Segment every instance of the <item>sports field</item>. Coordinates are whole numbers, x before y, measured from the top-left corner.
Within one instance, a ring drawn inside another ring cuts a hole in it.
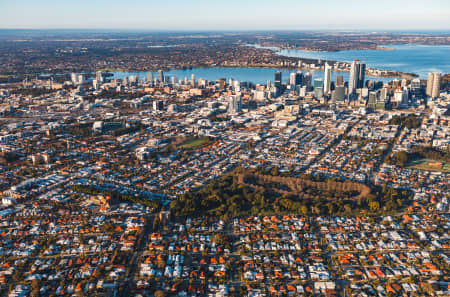
[[[407,167],[422,170],[429,171],[433,171],[450,173],[450,164],[445,162],[428,159],[420,159],[410,162],[407,166]]]

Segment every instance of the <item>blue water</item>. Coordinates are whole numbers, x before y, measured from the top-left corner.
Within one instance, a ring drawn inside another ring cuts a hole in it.
[[[269,68],[254,68],[232,67],[222,67],[218,68],[195,68],[187,70],[173,70],[164,72],[164,76],[175,76],[179,79],[184,79],[186,76],[189,80],[192,74],[196,74],[196,79],[202,78],[211,81],[216,81],[217,79],[224,78],[228,79],[232,78],[241,82],[251,82],[257,84],[266,84],[268,80],[274,81],[274,74],[277,70],[282,72],[282,79],[285,83],[291,72],[296,72],[296,70],[292,70]],[[121,79],[125,77],[137,75],[142,79],[147,77],[147,72],[113,72],[113,78]],[[342,75],[347,82],[349,77],[349,72],[332,72],[332,80],[336,81],[336,75]],[[370,77],[366,77],[366,79],[387,82],[393,80],[393,78]],[[310,71],[314,78],[324,78],[324,71]],[[157,78],[157,73],[153,73],[154,78]]]
[[[356,59],[366,62],[369,66],[377,69],[398,71],[418,74],[422,78],[426,79],[429,72],[435,72],[450,73],[450,46],[407,45],[387,45],[388,48],[392,48],[395,50],[353,50],[333,52],[314,52],[299,50],[280,50],[276,48],[269,48],[281,55],[294,57],[342,61],[350,62]],[[256,84],[264,84],[269,80],[273,81],[275,71],[281,71],[283,74],[283,81],[285,82],[292,70],[268,68],[244,68],[240,67],[232,68],[223,68],[195,68],[187,70],[174,70],[165,72],[165,76],[175,76],[179,79],[190,78],[191,74],[195,74],[197,79],[201,78],[214,81],[220,78],[232,78],[239,81],[243,81],[252,82]],[[142,78],[146,77],[146,72],[114,72],[114,78],[123,78],[123,77],[137,74]],[[313,78],[323,78],[323,71],[311,71]],[[366,79],[377,80],[387,82],[394,78],[367,77]],[[344,80],[348,81],[349,74],[346,72],[339,72],[338,75],[343,75]],[[332,80],[336,80],[337,73],[333,71]],[[156,72],[153,77],[157,77]],[[259,47],[257,44],[252,46]]]
[[[356,59],[366,62],[369,67],[385,70],[391,70],[418,74],[422,78],[426,78],[429,72],[433,72],[450,73],[450,45],[423,45],[408,44],[404,45],[387,45],[383,47],[392,48],[395,50],[352,50],[333,52],[314,52],[299,50],[280,50],[275,52],[281,55],[291,57],[301,57],[306,58],[330,60],[351,62]]]

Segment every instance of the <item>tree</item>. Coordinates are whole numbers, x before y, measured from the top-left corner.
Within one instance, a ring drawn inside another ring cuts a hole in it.
[[[159,229],[160,225],[160,221],[158,216],[155,216],[154,220],[153,221],[153,229],[154,231]]]
[[[20,273],[19,269],[16,269],[13,274],[12,277],[13,281],[16,282],[20,282],[22,278],[21,271]]]
[[[408,154],[404,151],[399,151],[396,155],[397,165],[401,166],[402,168],[405,165],[408,160]]]
[[[31,289],[30,296],[33,297],[39,297],[40,295],[40,284],[39,280],[35,279],[33,279],[31,283]]]
[[[157,290],[154,292],[154,296],[157,297],[164,297],[167,295],[164,293],[165,292],[161,290]]]
[[[372,212],[375,212],[379,210],[379,202],[377,201],[373,201],[369,202],[369,207]]]
[[[300,211],[302,215],[306,215],[308,214],[308,210],[307,206],[303,205],[300,207]]]

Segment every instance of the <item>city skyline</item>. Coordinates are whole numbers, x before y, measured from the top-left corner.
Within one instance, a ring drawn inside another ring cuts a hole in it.
[[[152,0],[62,1],[0,0],[0,296],[17,297],[90,296],[192,297],[351,296],[450,296],[450,42],[449,1],[381,1],[368,3],[352,0],[307,2],[303,0],[210,2],[203,0],[160,2]],[[371,32],[365,26],[379,26]]]
[[[280,2],[250,0],[243,3],[235,0],[228,1],[226,5],[219,6],[204,0],[198,0],[187,2],[176,0],[168,3],[164,2],[133,0],[124,3],[120,1],[89,1],[83,0],[67,3],[55,3],[49,0],[36,2],[28,0],[11,1],[7,0],[0,3],[0,29],[20,28],[25,29],[124,29],[147,30],[311,30],[439,30],[450,30],[450,2],[441,0],[421,1],[400,1],[392,2],[384,0],[373,3],[365,3],[363,7],[357,2],[353,0],[336,2],[328,0],[320,3],[308,3],[304,1],[285,0]]]

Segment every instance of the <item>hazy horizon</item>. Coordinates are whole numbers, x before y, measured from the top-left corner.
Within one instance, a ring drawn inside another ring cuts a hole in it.
[[[99,0],[95,1],[81,0],[74,2],[56,2],[49,0],[34,1],[30,0],[2,0],[0,4],[0,29],[57,29],[128,30],[171,31],[256,31],[279,30],[283,31],[312,30],[394,30],[399,31],[430,30],[445,31],[450,30],[450,1],[438,0],[421,1],[415,0],[403,0],[395,1],[381,0],[377,2],[364,3],[354,0],[346,0],[338,1],[326,0],[315,3],[305,1],[285,0],[276,2],[269,0],[253,0],[243,1],[231,0],[219,4],[204,0],[181,1],[175,0],[168,2],[136,0],[123,1],[113,0]]]
[[[450,29],[393,29],[381,29],[377,28],[359,29],[342,28],[330,29],[267,29],[240,29],[242,30],[234,29],[188,29],[156,29],[134,28],[79,28],[73,27],[75,28],[0,28],[0,31],[28,31],[32,32],[45,31],[55,31],[53,32],[64,31],[77,31],[81,32],[84,31],[108,33],[109,32],[113,33],[117,32],[156,33],[253,33],[258,32],[262,33],[279,32],[283,33],[298,32],[322,32],[326,33],[331,32],[344,33],[349,32],[372,33],[429,33],[437,33],[450,34]]]

